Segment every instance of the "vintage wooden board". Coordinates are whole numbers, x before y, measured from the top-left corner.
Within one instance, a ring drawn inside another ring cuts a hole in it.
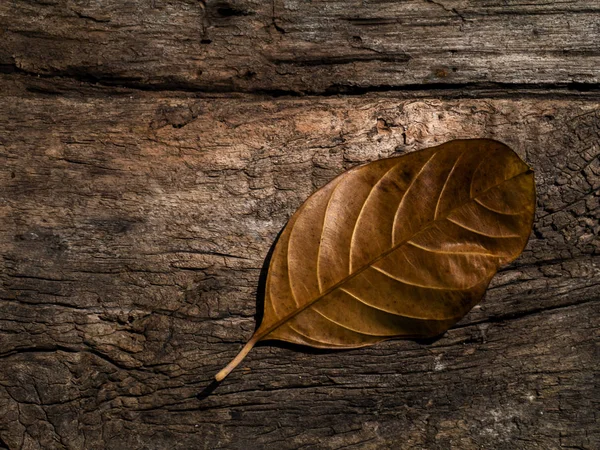
[[[565,445],[593,448],[599,437],[595,414],[598,311],[599,125],[599,105],[597,99],[482,99],[460,100],[408,99],[390,97],[277,99],[209,97],[195,98],[180,94],[134,92],[106,96],[102,89],[59,97],[28,93],[17,83],[2,82],[11,93],[2,97],[2,214],[1,218],[2,266],[0,405],[3,440],[8,447],[109,448],[192,446],[240,448],[271,446],[337,448],[346,444],[375,449],[397,443],[431,448],[528,445],[545,449]],[[361,162],[429,146],[450,139],[476,136],[498,139],[512,146],[535,169],[539,201],[533,235],[523,256],[497,276],[484,302],[444,337],[432,344],[392,341],[372,348],[340,353],[317,353],[270,347],[257,347],[240,369],[206,399],[197,398],[216,371],[236,353],[255,327],[256,293],[264,258],[287,218],[312,191],[343,170]]]
[[[457,0],[362,1],[242,0],[229,2],[188,0],[171,1],[149,0],[91,2],[78,0],[10,0],[0,4],[0,64],[5,71],[50,76],[67,76],[86,81],[134,86],[150,89],[189,89],[209,91],[261,91],[275,94],[288,93],[362,92],[366,89],[420,89],[423,85],[449,87],[488,85],[559,85],[573,89],[594,89],[600,81],[599,17],[600,6],[596,0],[578,0],[566,2],[479,1]]]

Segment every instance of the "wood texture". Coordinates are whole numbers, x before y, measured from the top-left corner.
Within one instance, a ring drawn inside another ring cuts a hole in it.
[[[241,448],[268,446],[336,448],[346,445],[375,448],[399,442],[404,446],[476,448],[480,446],[550,448],[566,445],[594,448],[599,440],[595,408],[599,278],[598,252],[600,117],[598,100],[405,100],[396,98],[206,99],[131,91],[128,95],[47,96],[19,91],[14,82],[2,100],[2,239],[1,437],[9,448],[120,448],[190,446]],[[509,144],[535,169],[539,200],[533,234],[522,257],[496,277],[483,303],[433,345],[394,341],[367,349],[323,355],[261,346],[226,383],[203,400],[196,397],[253,331],[260,269],[272,243],[290,215],[311,192],[342,171],[362,162],[473,135],[493,137]]]
[[[525,3],[512,2],[249,2],[8,0],[0,3],[0,249],[0,448],[21,449],[255,448],[596,449],[600,447],[598,367],[600,276],[600,97],[598,93],[598,4],[592,1]],[[369,348],[332,354],[261,345],[218,389],[205,391],[215,373],[229,361],[254,331],[263,264],[271,245],[293,211],[314,191],[343,171],[361,163],[436,145],[453,138],[494,138],[511,146],[535,171],[538,200],[534,229],[523,255],[494,278],[484,301],[436,342],[391,341]]]
[[[576,89],[595,89],[600,81],[600,29],[599,22],[600,6],[596,0],[534,2],[496,0],[480,1],[458,0],[361,1],[243,0],[229,2],[186,0],[173,1],[149,0],[91,2],[79,0],[10,0],[0,4],[0,63],[4,70],[46,76],[68,76],[87,81],[158,89],[162,88],[225,91],[231,90],[298,93],[359,92],[363,89],[418,88],[423,85],[439,85],[452,87],[493,84],[510,85],[561,85]]]

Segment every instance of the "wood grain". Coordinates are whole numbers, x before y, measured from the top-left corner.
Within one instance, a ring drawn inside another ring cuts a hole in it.
[[[0,437],[7,448],[338,448],[346,446],[361,448],[524,448],[597,447],[600,437],[595,410],[599,396],[595,382],[599,320],[600,102],[591,94],[577,98],[492,98],[449,100],[387,96],[282,98],[206,95],[72,86],[15,75],[3,75],[0,108],[0,210],[0,283]],[[535,171],[538,201],[533,234],[523,255],[495,277],[484,302],[436,343],[390,341],[373,348],[326,354],[274,347],[258,347],[238,371],[207,397],[198,397],[215,373],[232,357],[254,329],[261,270],[270,247],[290,215],[308,195],[342,171],[361,163],[434,145],[447,140],[477,136],[500,140],[511,146]]]
[[[423,86],[450,88],[495,85],[505,86],[561,86],[577,90],[597,89],[600,82],[600,6],[596,0],[583,0],[548,2],[443,0],[363,1],[236,0],[231,2],[186,0],[173,1],[149,0],[91,2],[79,0],[10,0],[0,4],[0,65],[4,71],[55,77],[71,77],[85,81],[154,89],[288,93],[298,94],[363,92],[370,89],[419,89]]]

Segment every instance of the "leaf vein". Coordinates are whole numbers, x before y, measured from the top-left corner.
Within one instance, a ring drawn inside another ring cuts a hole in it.
[[[492,212],[503,215],[512,216],[517,216],[522,214],[520,213],[508,213],[496,210],[483,203],[480,199],[474,198],[475,202],[477,203],[484,208]]]
[[[449,221],[462,228],[477,234],[488,237],[497,239],[516,238],[520,237],[521,236],[517,234],[505,235],[493,235],[485,233],[484,232],[467,226],[459,222],[455,219],[453,219],[449,217],[445,218]]]
[[[320,272],[320,264],[321,250],[323,242],[323,236],[328,213],[330,207],[331,201],[337,189],[341,183],[341,179],[333,188],[327,203],[324,214],[321,229],[319,244],[317,252],[316,262],[317,284],[318,282],[319,293],[322,293],[322,284]]]
[[[422,173],[425,168],[438,153],[439,152],[435,152],[423,165],[419,171],[416,175],[411,181],[411,182],[405,191],[396,211],[392,227],[392,245],[394,246],[396,243],[396,229],[397,223],[403,203],[408,193]]]
[[[450,251],[434,250],[415,243],[412,241],[408,241],[407,244],[425,251],[432,253],[441,254],[464,255],[479,255],[491,257],[499,257],[501,256],[491,253],[472,251],[466,251],[462,252],[454,251]]]
[[[345,324],[339,322],[329,317],[325,314],[317,310],[313,306],[312,310],[314,311],[325,319],[343,328],[356,333],[368,336],[383,337],[397,336],[399,333],[383,334],[375,334],[357,330],[352,328]]]
[[[473,285],[463,288],[451,288],[435,286],[431,286],[420,284],[414,282],[401,279],[378,267],[373,264],[371,267],[386,276],[394,280],[403,284],[417,287],[427,289],[447,291],[466,291],[474,287],[482,281],[479,281]]]
[[[452,317],[439,319],[435,319],[412,315],[403,314],[389,310],[384,309],[371,304],[367,302],[351,292],[345,289],[340,287],[339,289],[347,294],[351,296],[358,301],[363,304],[374,309],[400,317],[419,320],[435,321],[439,321],[452,320],[458,317]]]
[[[450,171],[438,196],[434,213],[434,220],[437,219],[438,215],[438,211],[441,200],[446,187],[459,161],[466,151],[465,149],[457,158],[454,163]]]
[[[371,188],[365,200],[362,205],[356,220],[354,226],[350,242],[349,255],[349,273],[352,273],[352,258],[353,250],[355,246],[355,241],[356,231],[358,228],[358,224],[363,214],[365,207],[369,200],[375,189],[381,182],[391,171],[397,167],[398,163],[396,163],[380,177],[380,178]]]

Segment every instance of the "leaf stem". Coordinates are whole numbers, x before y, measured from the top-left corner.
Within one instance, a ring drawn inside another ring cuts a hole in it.
[[[255,334],[246,344],[236,356],[228,365],[215,375],[215,379],[217,382],[221,382],[245,357],[250,351],[258,341],[261,338]]]

